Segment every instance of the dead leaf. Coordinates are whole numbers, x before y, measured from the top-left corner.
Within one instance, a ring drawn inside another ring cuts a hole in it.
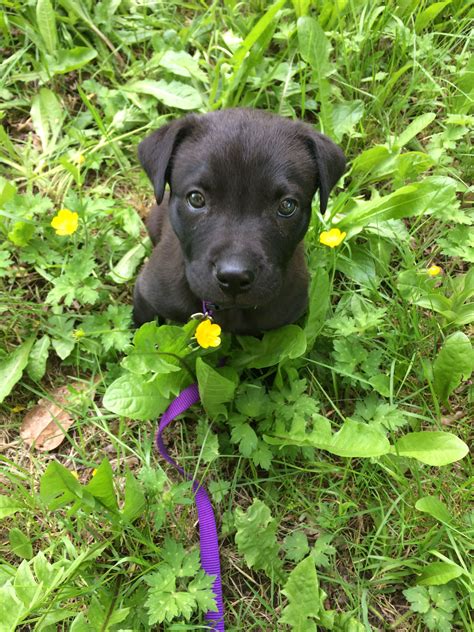
[[[60,445],[64,439],[67,431],[75,421],[65,408],[72,405],[80,393],[90,388],[89,384],[81,382],[74,382],[69,385],[59,387],[50,392],[50,399],[42,398],[24,417],[20,430],[20,435],[27,445],[42,451],[51,451]],[[91,389],[92,398],[94,389]]]

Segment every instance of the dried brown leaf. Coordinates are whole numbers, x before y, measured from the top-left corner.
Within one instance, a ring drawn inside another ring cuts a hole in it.
[[[20,430],[20,435],[27,445],[42,451],[49,451],[58,447],[63,441],[68,430],[74,422],[66,408],[70,406],[77,397],[80,392],[89,388],[89,384],[81,382],[74,382],[69,385],[59,387],[51,391],[49,400],[42,398],[24,417]]]

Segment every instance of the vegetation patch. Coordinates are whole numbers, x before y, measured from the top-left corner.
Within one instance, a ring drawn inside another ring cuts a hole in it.
[[[197,380],[202,401],[166,431],[172,457],[209,488],[218,521],[227,630],[470,630],[474,611],[472,461],[467,454],[472,439],[474,282],[474,249],[469,130],[473,122],[472,10],[465,2],[336,2],[301,0],[143,3],[132,0],[12,0],[1,2],[0,145],[0,482],[0,630],[74,631],[195,629],[205,626],[203,613],[214,608],[212,579],[200,569],[193,489],[157,458],[153,438],[158,418],[181,390]],[[139,140],[176,116],[236,106],[260,108],[309,122],[341,144],[350,166],[331,196],[328,211],[321,216],[316,199],[306,243],[311,280],[309,313],[299,322],[256,338],[223,334],[206,321],[191,320],[186,325],[148,323],[134,331],[131,321],[132,288],[137,271],[152,249],[142,222],[153,195],[135,156]]]

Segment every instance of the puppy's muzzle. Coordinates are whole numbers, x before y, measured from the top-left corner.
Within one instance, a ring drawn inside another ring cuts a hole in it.
[[[249,262],[240,257],[230,257],[219,261],[215,264],[213,272],[219,286],[224,293],[234,296],[246,292],[250,290],[255,279],[255,274]]]

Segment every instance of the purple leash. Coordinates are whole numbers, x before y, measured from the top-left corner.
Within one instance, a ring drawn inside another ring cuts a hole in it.
[[[213,585],[213,591],[215,595],[217,611],[207,611],[206,617],[213,631],[224,632],[224,612],[218,542],[217,529],[211,501],[204,487],[196,480],[187,475],[182,467],[177,464],[169,455],[163,441],[162,434],[165,428],[178,416],[200,400],[198,385],[192,384],[183,390],[172,402],[161,418],[155,439],[156,446],[163,458],[179,471],[181,475],[192,481],[192,486],[195,493],[195,500],[198,516],[201,559],[201,566],[207,574],[216,576]]]

